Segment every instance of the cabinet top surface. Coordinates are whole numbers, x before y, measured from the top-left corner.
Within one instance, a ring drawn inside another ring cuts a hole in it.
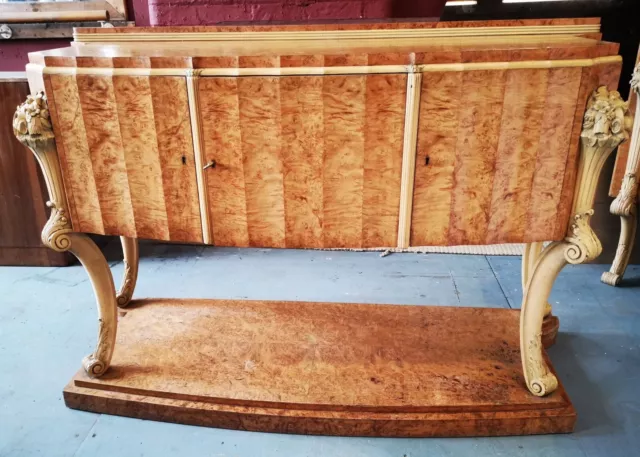
[[[448,64],[455,63],[592,59],[618,54],[618,44],[600,41],[600,19],[586,19],[446,22],[291,25],[110,28],[92,28],[76,29],[71,47],[31,53],[29,62],[50,67],[166,68],[239,68],[363,66]]]

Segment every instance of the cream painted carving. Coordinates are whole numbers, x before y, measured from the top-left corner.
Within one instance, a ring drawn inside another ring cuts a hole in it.
[[[134,238],[120,237],[124,256],[124,268],[123,281],[119,291],[117,294],[117,303],[119,307],[126,307],[132,299],[133,294],[137,280],[139,260],[139,253],[138,240]]]
[[[547,311],[548,299],[553,283],[562,269],[567,263],[578,264],[594,259],[601,253],[602,248],[600,242],[590,226],[596,185],[605,161],[616,147],[627,138],[630,121],[628,114],[628,104],[622,100],[618,92],[608,91],[606,87],[599,87],[590,97],[585,115],[581,134],[579,167],[571,219],[566,238],[562,241],[549,244],[540,254],[533,268],[530,262],[523,266],[523,273],[528,277],[522,305],[520,328],[520,342],[523,370],[528,389],[535,395],[542,396],[552,393],[558,386],[557,379],[549,370],[542,353],[541,330],[543,319]]]
[[[615,258],[609,272],[602,273],[601,281],[612,286],[619,284],[628,265],[637,230],[637,211],[636,200],[638,196],[638,173],[640,173],[640,103],[636,103],[635,117],[636,121],[633,126],[630,148],[625,173],[619,194],[612,203],[610,209],[611,213],[621,218],[621,233]],[[640,95],[640,65],[635,68],[631,84],[631,88],[637,99]]]
[[[47,206],[51,208],[50,217],[42,232],[42,240],[45,245],[57,251],[70,251],[79,259],[89,275],[96,297],[99,315],[99,329],[96,350],[83,360],[83,367],[90,376],[101,376],[109,366],[114,349],[117,325],[117,311],[114,285],[109,267],[102,253],[92,240],[84,234],[74,233],[65,207],[66,199],[62,182],[55,141],[46,96],[42,91],[34,95],[29,95],[26,101],[18,107],[13,119],[13,126],[15,137],[33,152],[43,172],[49,195]]]

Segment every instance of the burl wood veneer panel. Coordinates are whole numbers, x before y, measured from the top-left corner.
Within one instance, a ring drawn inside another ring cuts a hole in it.
[[[194,155],[185,78],[179,77],[76,75],[47,75],[45,81],[52,111],[52,116],[73,228],[77,231],[103,234],[176,241],[203,241],[194,164]]]
[[[424,74],[421,94],[411,235],[411,245],[452,245],[508,243],[558,240],[565,236],[573,198],[580,130],[585,105],[590,94],[599,84],[611,85],[619,73],[620,63],[584,68],[489,70]]]
[[[80,371],[65,390],[65,402],[70,407],[112,414],[237,429],[295,433],[382,436],[471,436],[570,432],[576,415],[562,387],[547,397],[535,397],[526,390],[520,364],[517,310],[389,305],[214,300],[149,300],[134,301],[120,320],[116,348],[110,369],[102,378],[92,379]],[[450,331],[453,320],[457,331]]]
[[[201,111],[205,162],[216,161],[216,166],[205,170],[211,221],[213,244],[227,246],[300,247],[368,247],[395,246],[397,241],[406,85],[406,75],[299,76],[226,78],[201,78],[199,85],[199,107]]]

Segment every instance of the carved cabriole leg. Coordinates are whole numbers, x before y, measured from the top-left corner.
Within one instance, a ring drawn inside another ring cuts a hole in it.
[[[523,277],[527,277],[522,307],[520,323],[520,345],[523,370],[528,389],[535,395],[542,396],[553,392],[557,387],[557,379],[549,370],[543,356],[542,337],[542,325],[548,303],[548,298],[557,275],[567,263],[578,264],[594,259],[602,252],[601,244],[590,226],[596,186],[604,163],[614,149],[623,141],[628,138],[628,104],[623,101],[617,92],[610,92],[604,87],[600,87],[592,95],[588,103],[580,139],[580,158],[570,226],[566,238],[562,241],[552,243],[545,248],[532,266],[532,260],[538,247],[530,244],[523,266]]]
[[[117,310],[114,284],[111,272],[102,252],[90,238],[83,234],[73,233],[69,235],[71,241],[70,250],[80,261],[87,271],[93,287],[98,307],[99,323],[98,341],[95,351],[84,359],[82,364],[88,375],[96,377],[102,375],[108,368],[114,351],[117,327]]]
[[[612,203],[610,209],[611,213],[621,217],[621,233],[618,247],[614,261],[609,272],[602,273],[601,281],[612,286],[619,284],[628,264],[634,241],[637,228],[637,213],[636,200],[638,196],[638,173],[640,173],[640,66],[635,69],[631,83],[631,88],[636,96],[635,120],[631,137],[631,142],[624,177],[619,194]]]
[[[119,291],[117,294],[117,305],[120,307],[126,307],[132,299],[133,294],[137,280],[139,263],[139,248],[137,239],[122,236],[124,237],[120,237],[123,249],[124,261],[124,269],[123,280]]]
[[[633,247],[637,229],[637,217],[635,212],[628,216],[621,216],[621,230],[618,247],[610,271],[602,273],[601,281],[606,284],[613,286],[618,285],[622,279],[628,265]]]
[[[527,284],[534,270],[536,264],[542,253],[544,246],[542,242],[533,242],[525,245],[522,261],[522,281],[523,299],[527,289]],[[552,315],[552,306],[547,302],[545,306],[545,310],[544,319],[542,325],[542,343],[545,348],[552,346],[555,342],[559,327],[559,321],[557,317]]]
[[[42,92],[28,97],[26,102],[19,106],[13,118],[14,135],[33,152],[42,170],[49,194],[49,200],[47,204],[51,209],[50,217],[42,232],[42,241],[44,245],[59,252],[70,251],[76,256],[87,270],[95,292],[99,314],[99,322],[98,343],[95,351],[83,360],[83,366],[90,376],[101,376],[109,366],[114,349],[117,326],[117,311],[114,285],[111,273],[105,258],[93,241],[84,234],[74,233],[65,208],[66,201],[56,147],[48,110],[46,97]]]

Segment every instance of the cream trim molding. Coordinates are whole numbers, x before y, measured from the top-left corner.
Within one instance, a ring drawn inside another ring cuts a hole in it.
[[[358,30],[315,30],[293,31],[258,31],[226,32],[222,31],[204,32],[175,32],[171,33],[145,32],[119,33],[87,33],[79,29],[74,29],[74,41],[83,43],[96,42],[165,42],[206,41],[210,42],[221,41],[229,42],[240,41],[291,41],[310,40],[314,41],[357,40],[379,40],[408,38],[413,39],[443,37],[449,38],[462,37],[512,36],[525,35],[581,35],[600,32],[600,24],[585,24],[581,25],[513,26],[437,28]]]
[[[370,74],[444,72],[459,71],[533,69],[568,67],[587,67],[605,64],[622,62],[622,56],[607,56],[589,59],[530,61],[490,62],[455,63],[439,64],[405,65],[359,66],[315,67],[286,67],[250,68],[210,68],[198,69],[199,76],[271,76],[306,75]],[[122,68],[100,67],[47,67],[37,64],[27,64],[27,71],[40,71],[45,74],[81,75],[118,76],[189,76],[194,70],[190,68]]]

